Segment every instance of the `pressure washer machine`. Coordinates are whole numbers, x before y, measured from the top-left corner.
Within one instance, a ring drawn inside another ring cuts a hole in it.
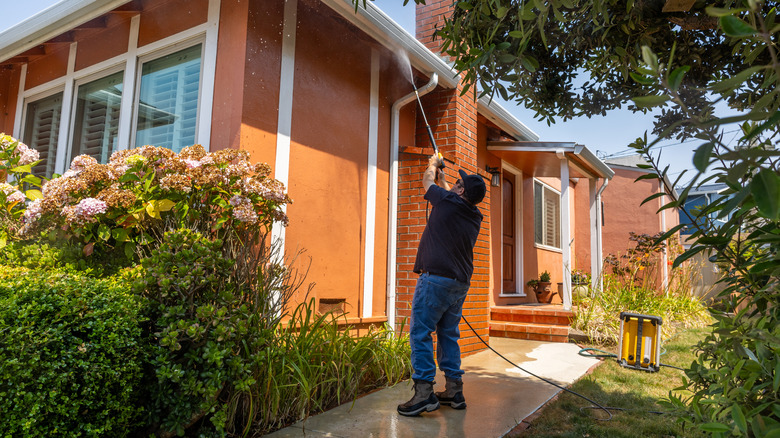
[[[656,372],[660,370],[661,332],[662,318],[657,316],[636,314],[627,312],[621,312],[620,336],[618,347],[621,353],[618,362],[621,366],[650,372]]]

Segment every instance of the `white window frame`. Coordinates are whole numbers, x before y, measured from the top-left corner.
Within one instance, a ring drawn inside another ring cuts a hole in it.
[[[81,86],[119,72],[124,70],[124,64],[117,64],[104,70],[80,77],[74,81],[73,94],[72,98],[71,111],[69,118],[69,124],[67,144],[67,150],[65,156],[66,163],[70,163],[74,157],[74,145],[72,141],[76,130],[75,122],[77,107],[78,91]],[[122,102],[125,100],[125,95],[126,85],[123,80]],[[119,138],[118,143],[118,148],[123,149],[125,145]],[[120,122],[121,120],[121,112],[120,114]]]
[[[523,182],[523,172],[519,169],[506,162],[502,161],[502,170],[515,176],[515,192],[514,196],[515,212],[515,268],[517,277],[515,287],[516,289],[514,293],[506,293],[503,289],[503,285],[500,286],[500,290],[499,297],[513,298],[523,297],[527,296],[525,292],[525,284],[523,268],[524,264],[523,259],[523,219],[522,215],[523,211],[523,196],[522,192]],[[501,277],[503,280],[503,250],[499,252],[501,259]],[[503,222],[503,213],[501,219],[502,235],[505,224]]]
[[[543,188],[542,193],[544,197],[544,188],[546,188],[557,194],[559,201],[559,208],[558,215],[560,218],[560,211],[562,207],[561,191],[554,188],[549,185],[538,179],[534,178],[533,182],[534,182],[533,192],[535,198],[535,186],[538,182]],[[542,249],[562,253],[562,247],[560,248],[543,244],[536,242],[535,237],[535,229],[536,225],[534,222],[534,247]],[[561,241],[562,239],[562,229],[563,225],[561,220],[557,219],[561,228],[558,231]],[[535,210],[536,200],[534,197],[534,208]],[[543,217],[543,225],[545,221],[546,222]],[[544,216],[544,209],[542,213]],[[563,245],[563,242],[560,244]],[[543,205],[543,199],[542,202]]]
[[[140,91],[143,65],[163,57],[200,44],[201,46],[201,65],[199,75],[198,104],[196,120],[196,132],[194,144],[198,144],[198,135],[200,131],[202,106],[201,105],[203,93],[204,68],[206,41],[205,34],[170,45],[153,52],[147,53],[142,56],[138,56],[137,60],[133,90],[134,94],[132,105],[132,115],[130,119],[130,137],[128,145],[135,145],[137,133],[137,119],[140,103]]]
[[[20,92],[15,116],[14,137],[19,138],[24,130],[27,116],[26,107],[29,102],[63,91],[63,106],[62,115],[68,114],[68,120],[61,120],[61,124],[67,124],[67,130],[58,137],[55,173],[62,174],[69,167],[68,158],[73,153],[72,136],[75,112],[76,86],[82,84],[120,70],[125,70],[125,76],[121,108],[118,145],[121,150],[134,143],[136,129],[132,124],[137,106],[138,89],[140,85],[141,65],[150,60],[201,43],[201,63],[195,143],[203,145],[206,150],[210,150],[211,124],[216,68],[220,0],[209,0],[208,15],[206,22],[141,47],[137,47],[140,22],[140,15],[134,16],[131,20],[129,43],[127,51],[110,59],[77,70],[73,69],[78,43],[71,43],[68,71],[65,75],[27,90],[25,88],[27,64],[23,64],[19,85]],[[127,108],[132,108],[131,114],[125,114]],[[132,69],[132,76],[127,74]],[[133,82],[126,79],[134,78]]]
[[[22,113],[19,116],[20,123],[18,129],[16,128],[13,136],[21,141],[24,141],[23,136],[28,118],[27,107],[30,103],[50,97],[60,93],[62,93],[62,97],[63,103],[66,98],[64,83],[50,89],[25,96],[21,101],[21,108],[18,108],[17,114]],[[57,173],[58,166],[56,153],[55,155],[54,172]],[[60,114],[60,126],[61,126],[64,115],[61,111]],[[61,142],[58,135],[57,150],[59,149]]]

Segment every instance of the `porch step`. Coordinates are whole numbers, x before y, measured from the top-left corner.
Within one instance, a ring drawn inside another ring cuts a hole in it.
[[[570,327],[570,322],[574,315],[572,311],[563,310],[560,306],[549,305],[545,306],[498,306],[491,308],[491,318],[489,326],[489,336],[494,337],[502,337],[550,342],[568,342]]]

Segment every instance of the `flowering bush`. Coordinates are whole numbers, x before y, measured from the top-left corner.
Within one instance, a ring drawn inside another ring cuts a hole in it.
[[[39,162],[39,154],[37,150],[32,149],[10,136],[0,133],[0,248],[4,247],[8,239],[18,233],[20,226],[20,218],[24,213],[26,201],[41,198],[41,192],[33,188],[40,186],[41,179],[31,174],[32,167]],[[13,184],[6,181],[9,175],[12,179]]]
[[[150,146],[114,152],[107,164],[99,164],[92,156],[82,155],[74,158],[70,167],[64,174],[43,184],[41,197],[30,202],[22,217],[21,237],[30,238],[41,232],[56,229],[80,240],[87,256],[97,247],[122,247],[130,259],[138,246],[160,239],[165,232],[185,227],[222,239],[237,239],[248,244],[257,243],[276,220],[286,225],[288,219],[281,208],[290,201],[281,182],[269,177],[270,167],[265,164],[250,165],[248,152],[229,149],[208,153],[199,144],[184,149],[178,154],[166,148]]]

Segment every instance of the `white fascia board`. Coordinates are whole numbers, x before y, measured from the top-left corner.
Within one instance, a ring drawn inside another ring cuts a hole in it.
[[[556,153],[561,152],[576,155],[580,157],[594,168],[599,174],[600,178],[612,179],[615,173],[608,165],[601,160],[585,146],[571,142],[547,142],[529,141],[507,142],[499,141],[497,142],[488,142],[487,147],[488,151],[495,151],[499,152],[503,151],[532,152],[545,152]]]
[[[0,33],[0,62],[7,60],[28,50],[81,24],[98,17],[130,1],[131,0],[63,0],[22,22]]]
[[[377,7],[371,2],[366,2],[364,9],[362,0],[356,12],[353,0],[322,0],[322,2],[391,51],[403,50],[408,56],[412,67],[430,76],[433,72],[439,75],[439,84],[453,89],[459,82],[459,75],[448,62],[438,56],[425,46]]]
[[[484,96],[478,99],[478,112],[509,134],[514,136],[517,141],[539,141],[539,135],[534,132],[515,117],[496,101],[492,101],[488,96]]]

